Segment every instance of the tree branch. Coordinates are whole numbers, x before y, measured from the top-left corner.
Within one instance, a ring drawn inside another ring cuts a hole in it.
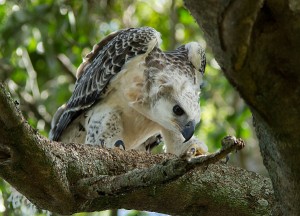
[[[213,154],[196,157],[189,160],[177,158],[168,159],[159,164],[149,168],[139,169],[135,169],[129,172],[120,175],[114,176],[97,176],[90,178],[80,180],[76,186],[77,189],[80,194],[85,194],[85,197],[90,199],[99,197],[99,195],[107,195],[121,193],[135,188],[149,186],[166,182],[175,178],[181,176],[190,170],[198,166],[204,166],[209,164],[214,163],[227,156],[231,151],[240,149],[244,147],[244,142],[233,138],[228,136],[223,141],[223,148],[218,152]]]
[[[243,142],[232,138],[225,139],[223,148],[215,154],[194,158],[190,161],[168,154],[160,154],[154,155],[133,150],[125,151],[117,149],[105,149],[93,146],[52,142],[43,137],[28,125],[2,85],[0,85],[0,107],[3,111],[0,115],[1,124],[0,129],[0,155],[10,155],[0,160],[0,176],[10,183],[19,191],[40,208],[63,214],[70,214],[83,211],[93,211],[118,208],[140,209],[174,214],[197,215],[201,212],[205,215],[213,215],[217,214],[230,215],[237,211],[241,215],[269,214],[275,202],[270,181],[266,178],[244,170],[219,163],[214,165],[210,164],[225,156],[231,151],[243,147]],[[9,122],[7,116],[11,117]]]

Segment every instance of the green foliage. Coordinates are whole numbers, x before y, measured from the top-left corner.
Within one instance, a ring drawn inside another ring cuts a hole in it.
[[[182,1],[168,0],[133,1],[125,0],[98,1],[28,0],[19,1],[15,0],[0,0],[0,81],[6,83],[14,97],[20,102],[20,108],[30,124],[46,136],[49,132],[51,119],[57,108],[68,100],[74,87],[76,69],[82,61],[82,57],[89,52],[96,43],[109,33],[116,30],[129,27],[150,26],[161,32],[163,40],[162,48],[171,49],[184,43],[196,40],[206,46],[201,30],[184,6]],[[217,149],[221,139],[229,133],[249,140],[248,146],[255,143],[249,121],[251,113],[230,85],[221,72],[208,47],[207,48],[207,68],[200,102],[202,107],[202,120],[196,133],[209,147],[210,151]],[[0,203],[9,196],[10,192],[4,181],[0,180]],[[16,209],[12,210],[9,203],[5,202],[5,215],[20,215],[23,211]],[[148,213],[141,213],[132,211],[126,215],[145,215]],[[86,214],[81,212],[80,216]]]

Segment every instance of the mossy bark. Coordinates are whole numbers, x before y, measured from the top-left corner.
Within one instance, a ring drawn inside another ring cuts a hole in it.
[[[278,202],[284,215],[300,215],[300,162],[299,158],[300,152],[300,68],[299,60],[300,46],[300,6],[299,1],[293,0],[246,0],[242,1],[236,0],[185,0],[186,6],[191,12],[205,33],[205,37],[225,75],[231,83],[236,88],[252,110],[255,126],[264,163],[270,175]]]

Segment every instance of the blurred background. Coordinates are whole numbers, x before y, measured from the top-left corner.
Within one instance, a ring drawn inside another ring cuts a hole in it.
[[[131,27],[151,26],[162,34],[162,49],[166,50],[173,49],[182,44],[197,40],[206,49],[207,57],[207,64],[200,102],[202,110],[202,120],[195,134],[208,145],[209,151],[213,152],[220,148],[220,140],[227,135],[233,135],[243,138],[247,144],[244,150],[230,155],[229,164],[262,174],[267,175],[261,159],[256,136],[253,131],[251,114],[248,108],[238,94],[229,84],[220,70],[219,66],[211,52],[209,45],[204,40],[202,31],[190,14],[185,8],[182,0],[98,0],[75,1],[61,0],[0,0],[0,81],[5,84],[13,96],[19,103],[22,111],[28,122],[42,134],[48,136],[51,119],[57,108],[68,100],[74,87],[76,69],[80,64],[84,56],[91,51],[92,47],[108,34],[119,29]],[[12,199],[11,194],[14,190],[4,180],[0,179],[0,215],[8,216],[13,215],[55,215],[41,210],[35,210],[26,199]],[[100,212],[75,214],[76,216],[125,215],[162,215],[157,213],[143,212],[131,210],[113,210]],[[161,145],[153,151],[158,152],[162,150]]]

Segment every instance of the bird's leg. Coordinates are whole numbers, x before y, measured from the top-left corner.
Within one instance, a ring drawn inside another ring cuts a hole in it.
[[[125,144],[124,144],[122,135],[123,129],[121,118],[119,112],[114,110],[110,110],[105,112],[92,114],[88,119],[87,117],[86,123],[87,133],[85,143],[88,144],[100,145],[104,147],[111,148],[117,147],[125,150]]]
[[[160,134],[156,134],[148,138],[145,142],[141,144],[141,149],[147,152],[151,152],[152,149],[161,143],[162,139],[161,135]]]
[[[175,154],[178,156],[183,157],[188,159],[194,157],[201,155],[205,155],[208,151],[207,147],[204,143],[200,141],[194,136],[189,140],[186,142],[184,142],[184,139],[181,134],[176,133],[168,130],[162,129],[162,134],[166,149],[166,152],[169,153]]]
[[[182,151],[180,157],[184,158],[188,160],[195,157],[204,155],[208,154],[208,149],[205,143],[199,140],[197,137],[193,136],[190,140],[186,142],[186,150]]]
[[[174,154],[178,156],[181,154],[182,150],[181,144],[182,145],[184,141],[184,139],[181,134],[177,134],[171,131],[164,129],[162,129],[162,135],[165,147],[165,149],[166,153],[170,153]]]

